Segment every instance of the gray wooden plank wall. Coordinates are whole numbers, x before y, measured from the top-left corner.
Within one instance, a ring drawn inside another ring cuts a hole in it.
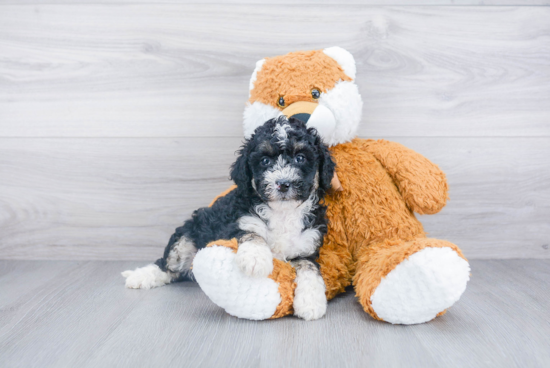
[[[133,2],[91,1],[79,4],[36,0],[23,4],[0,0],[0,259],[151,260],[159,255],[170,234],[195,208],[207,204],[214,195],[227,187],[228,168],[241,141],[241,114],[246,100],[249,76],[257,59],[290,51],[339,45],[351,51],[357,59],[358,84],[365,103],[360,136],[396,140],[424,154],[447,171],[451,188],[451,201],[439,215],[420,217],[431,235],[458,243],[469,258],[550,258],[550,9],[547,1],[443,1],[432,7],[435,1],[407,2],[408,6],[380,6],[380,1],[371,1],[370,5],[301,5],[191,4],[183,0],[158,4]]]

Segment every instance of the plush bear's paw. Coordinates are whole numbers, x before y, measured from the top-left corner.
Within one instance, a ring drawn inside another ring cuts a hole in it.
[[[453,250],[449,248],[437,248],[427,247],[410,256],[393,269],[387,276],[383,278],[371,297],[372,306],[378,317],[385,321],[395,324],[415,324],[430,321],[457,301],[465,290],[469,277],[470,270],[468,262],[462,258]]]
[[[251,242],[245,242],[240,244],[236,256],[236,262],[241,271],[247,276],[264,278],[270,275],[273,270],[273,257],[271,251],[267,246],[258,244]]]
[[[156,264],[151,264],[134,270],[129,270],[122,272],[122,276],[126,278],[125,286],[128,288],[139,289],[150,289],[155,287],[159,287],[167,284],[171,282],[171,276],[167,273],[162,271]]]
[[[301,267],[297,264],[296,269],[297,275],[295,281],[297,285],[295,291],[293,306],[295,315],[308,321],[319,319],[325,315],[327,307],[327,301],[325,292],[326,288],[323,279],[316,268],[306,267]]]
[[[193,274],[201,288],[210,299],[228,313],[236,317],[257,320],[263,320],[272,317],[281,301],[278,284],[270,278],[249,277],[242,273],[236,262],[236,254],[229,248],[222,246],[213,246],[202,249],[198,252],[193,262]]]

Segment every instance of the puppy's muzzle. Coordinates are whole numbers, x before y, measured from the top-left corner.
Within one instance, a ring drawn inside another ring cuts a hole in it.
[[[277,188],[277,190],[283,193],[287,193],[291,186],[291,183],[288,181],[281,180],[276,182]]]

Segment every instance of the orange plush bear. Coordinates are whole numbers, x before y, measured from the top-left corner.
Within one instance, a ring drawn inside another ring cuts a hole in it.
[[[326,298],[331,299],[352,283],[363,309],[374,318],[396,324],[412,324],[426,322],[444,313],[464,292],[469,276],[469,265],[459,248],[448,241],[426,237],[422,226],[413,213],[434,214],[441,210],[448,198],[445,174],[425,157],[397,143],[356,138],[356,132],[361,119],[362,101],[355,83],[356,66],[353,56],[342,48],[332,47],[322,50],[291,53],[261,60],[257,63],[250,82],[250,97],[244,113],[244,134],[248,138],[257,126],[281,114],[297,117],[318,130],[329,146],[337,166],[332,193],[327,196],[329,227],[318,260],[326,287]],[[294,283],[295,273],[290,264],[274,259],[274,272],[267,278],[246,277],[235,265],[236,240],[227,239],[212,243],[196,255],[192,270],[201,287],[211,300],[231,314],[242,318],[257,319],[275,318],[291,314],[297,298],[302,298]],[[321,310],[312,310],[310,315],[320,318],[325,312]]]

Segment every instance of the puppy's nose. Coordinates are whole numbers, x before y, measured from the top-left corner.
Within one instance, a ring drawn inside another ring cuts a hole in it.
[[[285,181],[281,180],[276,182],[277,186],[277,189],[281,192],[286,193],[289,189],[291,185],[289,181]]]

